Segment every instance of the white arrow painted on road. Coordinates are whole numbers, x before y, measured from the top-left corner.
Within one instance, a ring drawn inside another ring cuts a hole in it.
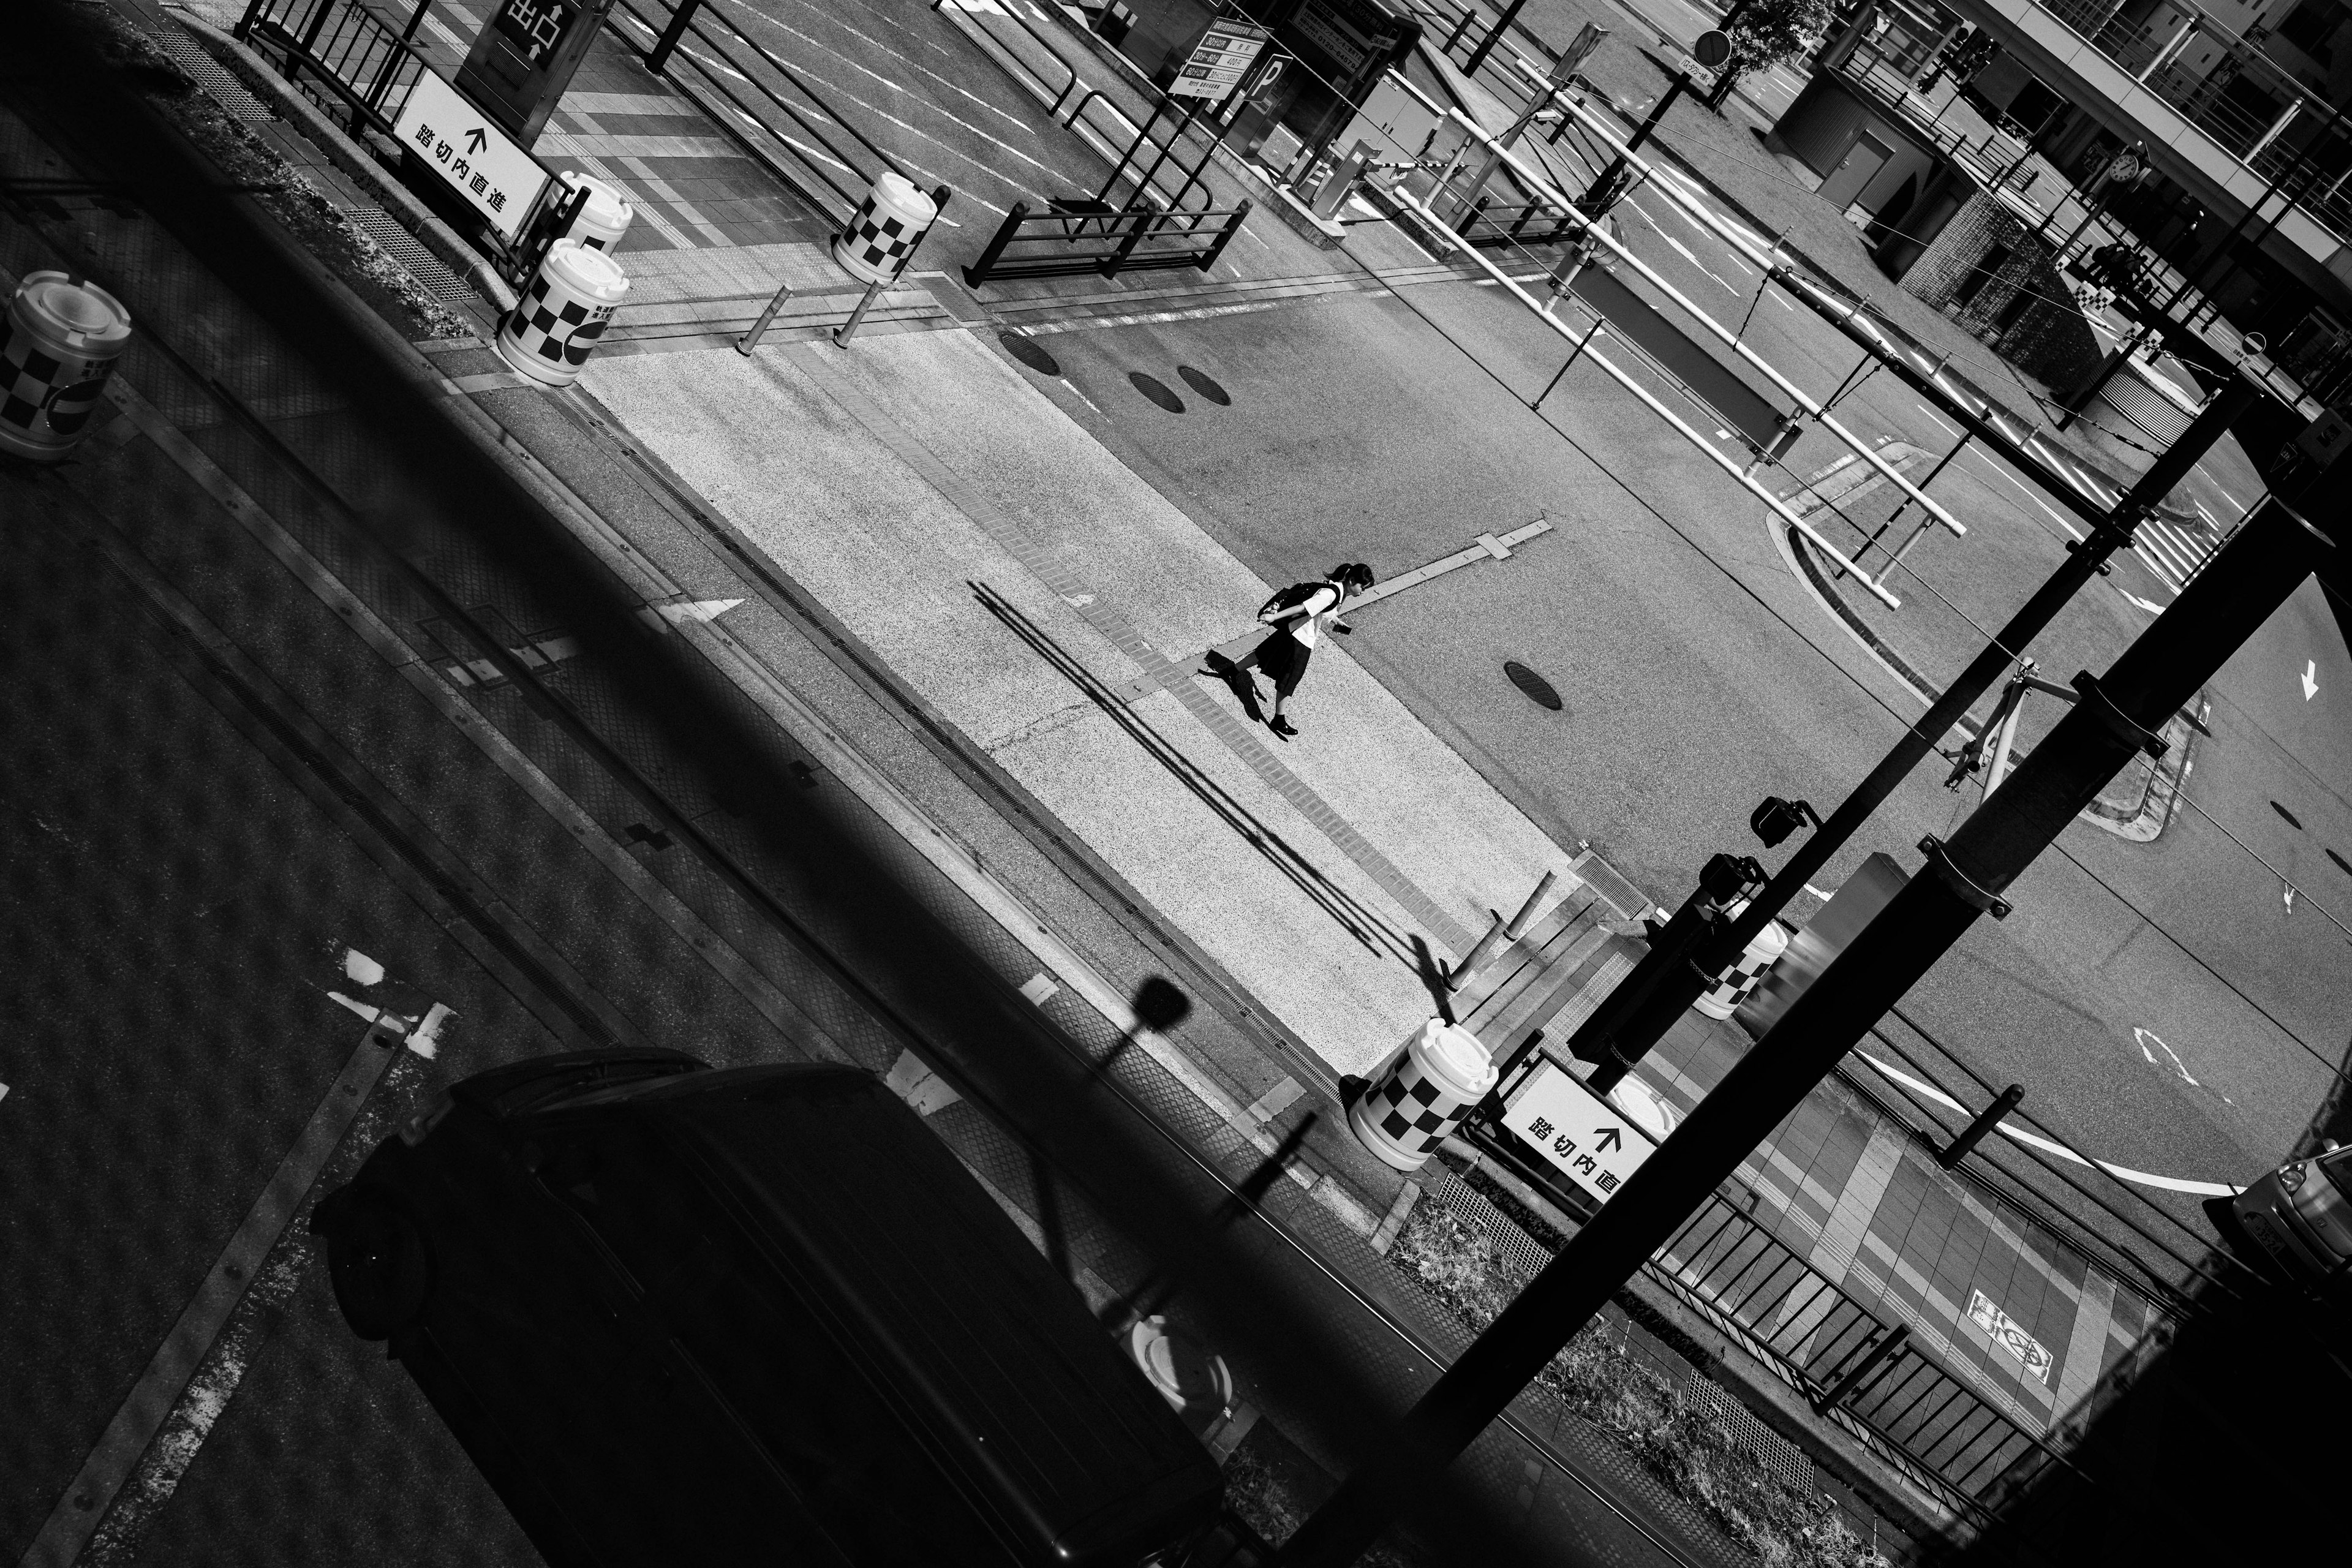
[[[2121,1180],[2152,1187],[2201,1196],[2234,1196],[2242,1189],[2230,1184],[2192,1181],[2147,1173],[2083,1156],[2068,1147],[2028,1132],[2003,1121],[1995,1128],[2002,1135],[2078,1164],[2098,1167]],[[1854,1052],[1885,1077],[1952,1110],[1967,1113],[1970,1109],[1927,1083],[1908,1075],[1862,1050]]]
[[[2142,598],[2118,587],[2118,591],[2128,603],[2144,611],[2153,614],[2160,614],[2165,606]]]
[[[2306,668],[2301,678],[2301,684],[2306,702],[2316,695],[2317,684],[2315,678],[2315,659],[2306,662]]]

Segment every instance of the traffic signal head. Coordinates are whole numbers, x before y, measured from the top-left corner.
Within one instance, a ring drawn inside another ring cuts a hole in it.
[[[1727,904],[1748,894],[1751,889],[1761,887],[1767,879],[1759,864],[1752,857],[1736,857],[1719,852],[1709,858],[1700,872],[1699,880],[1701,893],[1717,905]]]
[[[1750,826],[1766,847],[1775,847],[1787,838],[1801,824],[1808,822],[1818,827],[1821,820],[1809,803],[1768,796],[1751,815]]]

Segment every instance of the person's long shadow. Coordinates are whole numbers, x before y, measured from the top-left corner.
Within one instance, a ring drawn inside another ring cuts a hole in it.
[[[1205,668],[1202,672],[1220,680],[1231,690],[1253,723],[1265,723],[1265,720],[1259,700],[1255,680],[1248,669],[1213,648],[1204,657]]]
[[[970,584],[982,605],[1074,684],[1272,864],[1323,908],[1368,950],[1412,963],[1414,953],[1407,932],[1324,873],[1308,856],[1276,832],[1144,720],[1047,632],[986,584]]]

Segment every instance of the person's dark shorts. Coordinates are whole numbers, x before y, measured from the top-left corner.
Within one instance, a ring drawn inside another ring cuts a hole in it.
[[[1261,644],[1257,660],[1258,666],[1274,682],[1276,693],[1286,700],[1295,691],[1308,664],[1312,649],[1286,633],[1276,631]]]

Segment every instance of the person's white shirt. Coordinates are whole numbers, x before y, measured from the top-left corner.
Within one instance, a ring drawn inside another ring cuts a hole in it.
[[[1294,617],[1288,634],[1305,647],[1311,648],[1317,645],[1321,626],[1335,619],[1346,595],[1337,584],[1327,583],[1319,585],[1303,605],[1286,613],[1286,617]]]

